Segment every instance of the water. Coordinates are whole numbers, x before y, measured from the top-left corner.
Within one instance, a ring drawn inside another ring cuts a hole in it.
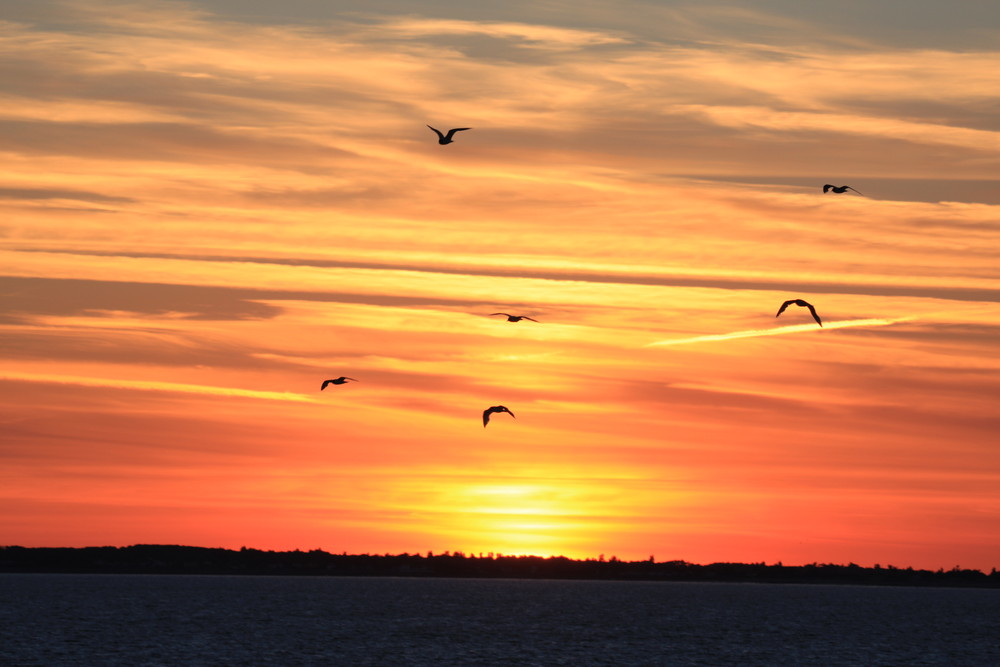
[[[345,666],[503,665],[507,666],[668,665],[1000,665],[1000,590],[840,586],[592,581],[151,575],[84,575],[0,574],[0,665],[322,665]]]

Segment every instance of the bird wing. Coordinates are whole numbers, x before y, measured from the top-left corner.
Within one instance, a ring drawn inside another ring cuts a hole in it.
[[[437,134],[440,140],[444,140],[445,138],[443,134],[438,130],[428,125],[427,126]],[[449,135],[450,137],[450,132]]]
[[[321,386],[321,391],[324,390],[331,381],[329,380],[324,380]]]
[[[780,316],[781,313],[785,311],[785,309],[794,301],[790,300],[789,301],[785,301],[781,306],[777,312],[775,316],[776,317]]]
[[[511,414],[512,417],[516,418],[516,417],[512,411],[506,408],[504,408],[504,411],[510,414]]]
[[[359,380],[352,378],[344,376],[343,379],[348,380],[354,381],[358,381]]]
[[[501,315],[508,317],[510,317],[512,316],[507,313],[494,313],[490,315],[492,316]]]
[[[489,421],[491,412],[492,412],[492,409],[488,409],[483,411],[483,425],[485,428]]]
[[[473,128],[454,128],[449,130],[445,138],[450,140],[453,136],[455,132],[469,130]]]
[[[831,189],[836,187],[830,184],[825,184],[823,187],[823,192],[826,193]]]
[[[844,186],[862,196],[864,196],[864,195],[852,187],[848,186]]]
[[[817,313],[813,305],[807,303],[806,305],[816,322],[822,327],[822,322],[820,317]]]
[[[522,319],[526,319],[530,321],[537,322],[539,321],[535,319],[527,316],[522,316]]]

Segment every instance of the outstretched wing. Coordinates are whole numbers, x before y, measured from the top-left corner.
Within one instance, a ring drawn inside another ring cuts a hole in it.
[[[449,130],[445,138],[447,140],[451,140],[455,132],[469,130],[473,128],[454,128]]]
[[[490,315],[492,316],[501,315],[503,316],[510,317],[512,316],[507,313],[494,313]]]
[[[817,313],[813,305],[807,303],[806,305],[816,322],[822,327],[822,322],[820,317]]]
[[[864,195],[852,187],[848,186],[844,186],[862,196],[864,196]]]
[[[426,126],[430,128],[430,129],[434,131],[438,136],[440,141],[444,141],[445,139],[444,135],[438,130],[428,125]],[[450,135],[452,133],[449,133],[449,137]]]
[[[358,381],[356,379],[344,376],[344,378],[342,379],[354,381]]]
[[[483,411],[483,425],[485,428],[489,421],[491,412],[492,412],[492,409],[488,409]]]
[[[329,380],[324,380],[321,386],[321,391],[326,389],[325,388],[332,382]]]
[[[522,319],[526,319],[533,322],[537,322],[539,321],[535,319],[527,316],[522,316],[521,315]]]
[[[516,417],[512,411],[506,408],[504,408],[504,411],[511,415],[512,417],[516,418]]]
[[[793,303],[793,300],[788,300],[783,303],[777,312],[775,316],[776,317],[780,316],[781,313],[785,311],[785,310],[789,305]]]
[[[826,193],[831,189],[832,189],[836,186],[834,186],[830,184],[825,184],[823,187],[823,192]]]

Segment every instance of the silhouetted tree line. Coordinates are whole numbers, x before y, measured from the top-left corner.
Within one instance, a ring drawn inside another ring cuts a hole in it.
[[[958,568],[934,571],[892,567],[826,564],[795,566],[759,563],[718,563],[700,565],[678,560],[656,562],[653,557],[639,561],[621,561],[617,557],[577,560],[564,557],[510,556],[499,554],[466,554],[461,552],[437,554],[334,554],[322,550],[277,552],[246,548],[238,550],[170,545],[136,545],[125,547],[48,548],[0,547],[0,572],[43,573],[214,574],[372,576],[641,580],[664,581],[852,584],[881,585],[1000,587],[1000,575],[995,568],[988,574],[978,570]]]

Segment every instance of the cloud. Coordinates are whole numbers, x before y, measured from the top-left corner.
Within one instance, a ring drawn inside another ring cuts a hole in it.
[[[0,199],[27,200],[46,200],[51,199],[85,201],[105,203],[125,203],[135,201],[129,198],[71,189],[41,188],[20,188],[6,187],[0,189]]]
[[[1000,148],[1000,132],[965,128],[939,124],[910,122],[901,120],[866,116],[829,113],[776,111],[759,107],[732,107],[697,105],[680,105],[673,108],[680,112],[702,114],[713,122],[728,127],[758,127],[775,130],[796,132],[813,131],[840,134],[855,134],[894,139],[915,143],[937,143],[990,153]]]
[[[122,281],[61,280],[41,278],[22,278],[0,275],[0,288],[5,293],[5,317],[23,318],[41,315],[64,317],[75,316],[117,317],[123,312],[136,313],[153,316],[207,320],[248,320],[273,318],[281,312],[280,308],[253,299],[250,293],[195,285],[144,284]]]
[[[291,169],[314,169],[314,160],[337,159],[349,153],[342,150],[307,143],[294,139],[273,139],[209,129],[192,124],[136,123],[115,125],[103,124],[81,124],[20,121],[0,121],[0,149],[29,155],[35,154],[84,157],[99,154],[101,159],[195,163],[237,163],[249,159]],[[112,145],[107,145],[108,132],[116,138]]]
[[[123,366],[172,367],[176,369],[207,368],[272,369],[286,372],[297,365],[292,360],[268,355],[266,344],[239,343],[176,327],[159,326],[140,321],[127,324],[125,312],[95,314],[95,319],[102,318],[114,326],[101,326],[100,320],[58,322],[21,321],[24,331],[12,327],[3,333],[5,343],[0,353],[0,358],[22,362],[32,361],[50,364],[81,361],[113,364]]]
[[[442,19],[402,18],[383,21],[378,29],[380,34],[387,32],[395,36],[410,37],[427,37],[443,35],[477,35],[512,40],[522,47],[532,49],[577,49],[589,46],[615,44],[619,45],[630,43],[628,39],[605,32],[579,30],[546,25],[520,23]]]
[[[452,257],[423,255],[420,260],[407,262],[374,257],[370,260],[332,259],[313,257],[277,257],[218,255],[194,255],[133,251],[109,251],[62,248],[35,249],[19,248],[15,252],[38,252],[96,257],[120,257],[185,260],[195,262],[242,263],[280,266],[398,271],[447,275],[519,278],[537,280],[593,283],[615,285],[712,288],[717,289],[910,297],[979,302],[1000,301],[1000,288],[967,285],[901,284],[896,281],[837,276],[789,276],[713,269],[694,270],[679,266],[653,273],[649,267],[607,265],[587,272],[588,263],[560,263],[521,257],[513,261],[506,259],[492,261],[487,258],[474,262]],[[266,300],[306,300],[364,302],[364,295],[325,291],[259,290],[240,292],[220,286],[219,296],[229,295],[235,298]],[[175,294],[178,302],[172,306],[163,306],[162,312],[187,312],[184,303],[201,294],[208,294],[208,287],[143,283],[130,287],[123,284],[119,286],[109,285],[107,289],[118,290],[117,298],[143,288]],[[388,305],[452,304],[472,307],[496,305],[498,301],[485,298],[478,300],[455,298],[423,299],[419,297],[385,295],[376,302]],[[29,277],[14,279],[38,289],[49,279]],[[274,311],[258,304],[247,304],[246,308],[263,316]],[[44,301],[32,299],[41,308],[47,308]],[[81,287],[94,281],[79,281]],[[12,310],[29,310],[23,306]],[[208,317],[206,312],[196,317]],[[51,289],[62,289],[53,284]]]
[[[853,327],[865,327],[886,326],[917,319],[913,317],[904,317],[891,319],[875,318],[841,321],[828,322],[820,328],[813,324],[793,325],[778,327],[771,329],[740,331],[722,334],[697,336],[681,339],[657,341],[646,345],[645,347],[666,346],[718,341],[766,336],[783,335],[794,333],[813,332]]]
[[[89,387],[101,387],[130,390],[198,394],[220,397],[245,398],[274,401],[282,401],[312,403],[317,400],[309,396],[287,392],[275,392],[169,382],[69,376],[52,374],[41,374],[0,371],[0,380],[27,382],[65,384]]]
[[[485,308],[496,305],[497,301],[486,296],[476,299],[426,294],[396,294],[363,289],[359,285],[354,293],[320,289],[310,291],[217,285],[175,284],[132,281],[88,280],[6,276],[0,276],[0,286],[7,289],[8,311],[5,316],[12,321],[29,321],[37,315],[103,317],[116,318],[125,313],[135,313],[174,321],[181,319],[201,321],[226,320],[263,320],[275,318],[283,312],[285,302],[299,301],[325,303],[366,304],[390,307],[442,306],[452,308]]]
[[[369,193],[368,202],[386,190],[380,177],[388,167],[406,196],[427,188],[443,165],[416,158],[403,118],[434,120],[445,105],[449,115],[477,125],[478,154],[501,160],[508,175],[554,163],[658,166],[664,171],[712,174],[745,172],[743,157],[754,154],[758,171],[776,177],[804,168],[857,169],[855,155],[861,144],[883,143],[892,158],[867,169],[887,176],[902,163],[903,151],[918,151],[927,143],[957,152],[944,155],[962,173],[968,160],[989,160],[982,147],[997,142],[992,131],[959,127],[937,115],[918,120],[904,113],[915,99],[937,102],[943,97],[988,107],[996,77],[986,65],[993,54],[929,51],[857,52],[858,46],[816,49],[734,40],[680,46],[668,39],[631,39],[627,32],[571,28],[549,23],[492,22],[412,17],[339,18],[314,26],[271,26],[220,20],[195,6],[176,3],[114,4],[72,3],[69,8],[92,23],[92,33],[10,27],[7,48],[16,61],[8,87],[19,103],[6,106],[6,147],[17,152],[206,164],[239,163],[242,168],[326,172],[348,167],[354,174],[345,188],[301,188],[301,195],[259,181],[249,192],[334,203],[338,194]],[[554,59],[512,66],[454,52],[437,41],[443,36],[492,36],[504,42],[556,48]],[[805,22],[740,10],[672,8],[667,13],[693,25],[720,20],[758,28],[781,23],[789,34],[804,30]],[[849,138],[822,148],[822,156],[802,146],[816,130]],[[877,97],[886,104],[859,114],[858,106]],[[589,45],[614,51],[576,52],[576,47]],[[920,169],[920,159],[906,159],[906,170]],[[26,100],[46,99],[44,108],[26,106]],[[519,187],[497,198],[517,201]],[[79,55],[67,63],[67,48]],[[108,131],[119,139],[103,143]],[[335,66],[348,58],[351,68]]]

